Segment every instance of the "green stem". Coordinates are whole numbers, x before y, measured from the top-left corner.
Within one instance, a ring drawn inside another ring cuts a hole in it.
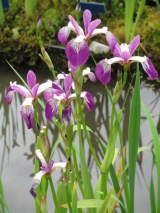
[[[83,128],[85,135],[86,138],[91,152],[94,159],[99,169],[100,169],[100,164],[98,159],[96,155],[91,142],[90,139],[86,126],[84,118],[84,115],[82,110],[81,105],[80,95],[77,95],[77,102],[79,107],[79,111],[83,127]]]
[[[57,213],[60,213],[60,209],[58,203],[57,198],[54,187],[53,182],[51,176],[49,176],[49,181],[51,189],[53,201],[54,201],[55,206]]]
[[[116,104],[112,103],[112,109],[111,114],[110,127],[110,135],[113,129],[114,118],[115,112],[115,105]]]
[[[74,167],[76,175],[77,180],[81,193],[84,199],[84,190],[82,186],[81,181],[79,174],[80,174],[78,168],[77,160],[76,155],[74,148],[72,150],[73,155]]]
[[[69,193],[68,190],[68,185],[64,188],[66,188],[67,200],[69,211],[71,213],[73,213],[72,210],[70,199]]]

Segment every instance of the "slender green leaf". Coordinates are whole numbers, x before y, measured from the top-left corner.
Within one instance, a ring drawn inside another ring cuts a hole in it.
[[[51,150],[50,159],[51,160],[56,149],[62,139],[61,136],[59,136],[53,146]]]
[[[3,200],[4,200],[4,194],[3,189],[3,185],[1,175],[0,177],[0,194]],[[2,212],[5,213],[5,207],[4,202],[0,202],[2,208]]]
[[[130,197],[130,206],[129,213],[134,213],[134,191],[135,179],[136,165],[138,148],[140,132],[140,122],[141,118],[140,103],[140,83],[139,70],[139,66],[137,65],[136,81],[135,84],[132,100],[130,112],[129,122],[128,139],[128,145],[129,153],[128,151],[129,167],[129,179]]]
[[[0,202],[1,206],[4,206],[4,211],[2,208],[2,213],[5,213],[5,209],[6,209],[8,213],[10,213],[10,211],[7,205],[4,200],[4,198],[0,193]]]
[[[116,174],[115,175],[115,170],[112,164],[111,163],[110,169],[110,173],[112,181],[112,182],[116,193],[117,195],[120,190],[119,182],[118,182]],[[126,213],[126,211],[124,207],[124,201],[122,195],[121,195],[119,199],[120,207],[122,213]]]
[[[157,130],[157,129],[151,116],[147,108],[143,102],[141,102],[141,104],[145,113],[147,117],[147,119],[149,123],[150,129],[152,134],[152,138],[154,146],[155,159],[156,163],[157,175],[157,188],[158,186],[157,195],[156,212],[157,213],[159,213],[160,211],[160,201],[159,203],[160,199],[160,145],[159,136]]]
[[[73,213],[77,213],[78,212],[77,209],[77,200],[78,202],[77,197],[77,187],[75,181],[74,183],[72,195],[72,211]]]
[[[152,152],[152,169],[151,173],[150,186],[150,201],[151,213],[155,213],[156,211],[156,205],[155,200],[156,202],[155,193],[154,186],[153,171],[154,166],[155,162],[155,156],[153,150]]]
[[[104,201],[99,199],[87,199],[85,200],[79,200],[77,203],[77,208],[100,208]],[[60,206],[64,208],[68,208],[68,204],[64,203],[66,204],[61,204]]]
[[[111,189],[106,196],[105,199],[102,204],[98,212],[99,213],[105,213],[109,207],[109,202],[111,198],[112,193],[112,189]]]

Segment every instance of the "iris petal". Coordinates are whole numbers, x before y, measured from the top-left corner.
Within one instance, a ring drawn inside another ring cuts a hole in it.
[[[50,100],[46,102],[45,111],[45,115],[47,119],[47,120],[51,120],[56,114],[58,110],[59,104],[60,106],[60,101],[58,101],[54,99],[50,99]]]
[[[134,37],[129,46],[130,55],[132,55],[135,51],[138,46],[139,46],[140,40],[140,36],[138,35]]]
[[[94,101],[92,95],[88,92],[83,91],[81,94],[81,98],[83,98],[86,106],[89,111],[93,110],[94,108]]]
[[[30,70],[29,70],[27,74],[27,82],[31,90],[35,85],[36,83],[37,78],[36,80],[36,76],[34,72]]]
[[[106,34],[106,40],[109,46],[112,53],[113,53],[114,50],[117,43],[117,39],[115,35],[109,31],[107,31]]]
[[[66,44],[67,41],[70,34],[71,29],[67,26],[64,26],[66,27],[61,28],[59,32],[58,33],[58,39],[62,44]]]
[[[85,40],[78,41],[80,40],[77,39],[73,39],[69,41],[66,47],[65,52],[66,50],[66,55],[68,59],[73,66],[78,67],[82,65],[88,60],[89,56],[89,49],[88,45]]]
[[[93,21],[89,24],[88,29],[88,33],[86,37],[86,39],[89,39],[91,36],[96,27],[99,26],[100,22],[101,24],[101,20],[99,19],[97,19]],[[93,36],[92,35],[92,37],[93,37]]]
[[[32,103],[33,98],[26,98],[23,103],[20,109],[20,113],[24,120],[28,128],[29,129],[33,127],[34,123],[34,109]]]
[[[155,69],[151,61],[148,57],[145,57],[146,61],[145,59],[145,62],[141,63],[143,68],[150,78],[150,79],[154,80],[158,78],[158,73]]]
[[[85,10],[83,14],[83,23],[84,23],[85,35],[88,31],[88,27],[91,21],[92,16],[90,11],[89,10]]]
[[[95,69],[95,73],[96,77],[100,80],[103,85],[107,84],[110,80],[111,78],[111,65],[107,63],[105,59],[101,61],[97,64],[97,65]]]
[[[13,98],[14,92],[14,90],[10,87],[8,87],[5,98],[7,103],[10,104],[11,104]]]

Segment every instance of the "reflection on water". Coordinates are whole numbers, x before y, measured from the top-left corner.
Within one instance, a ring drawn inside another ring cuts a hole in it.
[[[1,87],[0,102],[0,126],[1,130],[0,139],[0,169],[4,186],[5,199],[12,213],[23,212],[23,213],[34,212],[34,201],[29,192],[32,182],[33,173],[34,147],[36,140],[37,129],[29,130],[27,128],[19,113],[20,107],[24,99],[19,95],[15,94],[11,106],[8,106],[5,102],[5,93],[10,81],[20,81],[14,72],[5,67],[0,70],[1,74],[0,89]],[[99,82],[95,83],[87,82],[84,89],[89,91],[93,94],[95,101],[95,107],[94,111],[86,113],[86,123],[98,136],[105,144],[107,141],[109,130],[109,120],[111,108],[110,103],[103,86]],[[149,207],[149,196],[147,186],[149,183],[151,167],[151,152],[146,151],[139,156],[139,166],[137,166],[137,170],[136,183],[137,185],[135,194],[136,200],[135,212],[140,212],[142,213],[148,211]],[[154,92],[149,88],[143,84],[141,86],[141,97],[147,106],[151,113],[157,126],[158,131],[160,131],[159,106],[159,92]],[[141,130],[141,137],[140,146],[144,145],[151,146],[151,135],[148,127],[148,123],[142,111]],[[43,112],[40,110],[39,114],[41,125],[47,125],[48,129],[48,137],[52,147],[58,136],[58,132],[54,124],[47,123]],[[93,183],[95,185],[99,172],[95,167],[86,143],[85,144],[85,152],[88,163],[88,167],[90,171]],[[130,101],[131,97],[129,97],[126,102],[123,119],[123,133],[124,141],[127,142],[128,117],[129,117]],[[53,157],[54,161],[61,161],[65,160],[65,155],[63,149],[63,145],[61,143]],[[102,159],[102,154],[97,142],[95,141],[95,137],[91,134],[91,140],[99,158]],[[121,109],[128,90],[123,90],[118,104]],[[45,82],[48,78],[44,72],[40,73],[38,71],[38,82]],[[60,179],[60,171],[56,171],[54,174],[54,179],[55,183]],[[22,75],[24,79],[28,70],[26,67]],[[49,204],[51,207],[49,212],[52,212],[52,203],[49,199]]]

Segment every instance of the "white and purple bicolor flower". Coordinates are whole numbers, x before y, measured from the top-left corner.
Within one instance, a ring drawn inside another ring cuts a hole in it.
[[[49,175],[54,171],[58,169],[65,169],[67,165],[67,162],[64,162],[54,163],[54,161],[51,161],[48,165],[43,155],[39,149],[37,151],[36,149],[35,155],[36,153],[36,157],[39,161],[40,165],[40,170],[36,175],[35,173],[34,180],[32,186],[30,190],[31,195],[35,198],[36,198],[36,194],[35,191],[37,187],[38,187],[41,182],[42,177],[46,174],[47,175]]]
[[[20,111],[20,113],[24,120],[28,128],[29,129],[33,127],[34,123],[34,111],[33,102],[34,104],[37,100],[40,94],[47,89],[52,86],[52,83],[49,79],[47,82],[40,85],[38,84],[40,83],[36,83],[36,76],[33,71],[29,70],[27,74],[27,81],[29,88],[29,89],[21,85],[18,85],[15,81],[14,83],[10,82],[10,85],[7,90],[6,95],[6,102],[9,104],[11,104],[13,98],[14,92],[17,92],[22,95],[25,99],[21,106]]]
[[[46,101],[45,110],[45,115],[47,119],[47,120],[51,120],[56,114],[61,103],[63,104],[64,108],[65,109],[69,104],[72,100],[76,99],[76,95],[75,93],[71,94],[70,93],[71,88],[73,84],[73,82],[72,78],[70,74],[62,74],[58,75],[56,80],[52,84],[52,88],[47,89],[49,90],[44,91],[44,97]],[[93,110],[94,106],[94,101],[92,96],[89,92],[85,91],[82,91],[80,97],[83,99],[88,110]],[[58,84],[58,80],[59,80],[62,79],[64,80],[64,89]]]
[[[106,35],[106,39],[109,44],[110,48],[113,49],[113,47],[116,43],[116,39],[114,35],[110,32],[109,32],[107,27],[105,27],[97,29],[96,28],[100,25],[101,21],[102,20],[98,19],[91,21],[92,16],[90,11],[89,10],[85,10],[83,14],[84,32],[83,30],[71,15],[69,15],[69,21],[68,26],[66,26],[59,30],[58,37],[59,41],[63,44],[67,44],[65,50],[67,58],[73,66],[78,67],[82,65],[88,60],[89,54],[89,50],[88,41],[94,36],[102,33]],[[73,31],[76,33],[77,37],[71,40],[67,43],[67,41],[71,31]]]
[[[140,41],[140,37],[138,34],[137,37],[136,35],[128,46],[126,43],[124,43],[120,45],[118,43],[115,45],[115,49],[112,52],[114,56],[113,58],[109,59],[104,59],[100,61],[97,65],[95,69],[95,74],[98,79],[105,85],[106,84],[110,81],[111,77],[111,65],[114,63],[119,63],[123,66],[129,66],[131,63],[136,62],[140,62],[144,70],[152,80],[158,78],[158,74],[153,65],[151,61],[148,57],[144,56],[145,57],[137,56],[132,56],[139,45]]]

